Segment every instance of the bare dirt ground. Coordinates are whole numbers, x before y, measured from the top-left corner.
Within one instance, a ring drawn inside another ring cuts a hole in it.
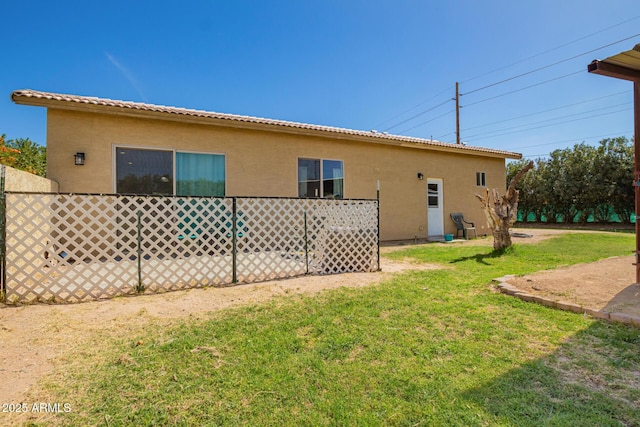
[[[68,305],[37,305],[17,307],[0,306],[0,403],[18,403],[27,397],[30,389],[44,376],[56,368],[56,362],[65,355],[88,342],[96,342],[105,337],[122,337],[135,331],[152,321],[198,318],[214,311],[236,306],[256,304],[279,295],[296,294],[312,294],[328,289],[343,287],[361,287],[379,283],[395,273],[413,269],[434,269],[442,266],[389,261],[382,258],[382,273],[356,273],[326,276],[311,276],[231,287],[197,289]],[[637,310],[640,303],[628,305],[633,295],[638,297],[639,289],[630,286],[635,276],[632,260],[626,257],[526,276],[519,285],[533,293],[539,292],[560,293],[564,300],[571,297],[595,307],[621,303],[620,310]],[[564,230],[546,230],[516,229],[513,231],[533,235],[527,238],[514,238],[514,243],[534,243],[568,231]],[[478,245],[492,245],[491,238],[468,241],[456,241],[449,244]],[[396,246],[380,248],[383,253],[397,250]]]
[[[569,267],[535,273],[531,275],[509,279],[508,282],[520,290],[532,294],[542,296],[555,301],[563,301],[573,303],[583,307],[611,313],[616,312],[640,317],[640,285],[635,284],[635,275],[634,256],[608,258],[593,263],[573,265]]]

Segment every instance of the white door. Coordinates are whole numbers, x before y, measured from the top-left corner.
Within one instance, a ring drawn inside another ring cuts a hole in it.
[[[427,193],[428,215],[428,236],[444,236],[443,200],[442,193],[443,181],[442,179],[432,178],[428,178],[427,183]]]

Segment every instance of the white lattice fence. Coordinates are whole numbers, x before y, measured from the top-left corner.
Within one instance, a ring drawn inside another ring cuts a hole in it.
[[[136,269],[129,266],[127,262],[113,262],[117,260],[126,260],[128,250],[126,229],[122,228],[123,236],[116,236],[116,219],[118,214],[116,197],[43,194],[6,194],[6,289],[8,301],[60,300],[72,302],[87,299],[113,296],[125,292],[136,275]],[[108,264],[112,268],[103,268]]]
[[[239,198],[237,202],[237,228],[238,234],[237,249],[238,282],[251,282],[302,275],[306,273],[304,211],[299,199]]]
[[[73,302],[133,293],[143,288],[148,292],[204,286],[216,286],[243,283],[296,276],[308,273],[323,274],[350,271],[370,271],[378,268],[377,201],[241,198],[234,199],[229,198],[6,193],[5,288],[7,302],[27,302],[40,300]],[[236,233],[233,239],[234,219]]]
[[[313,226],[316,233],[314,248],[314,272],[318,274],[326,274],[348,272],[374,271],[378,269],[378,224],[377,226],[378,212],[377,202],[371,201],[344,200],[334,201],[312,200],[316,203],[311,210],[313,218]]]

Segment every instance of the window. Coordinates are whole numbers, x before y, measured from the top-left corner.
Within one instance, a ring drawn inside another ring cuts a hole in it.
[[[439,195],[438,184],[436,183],[428,183],[428,207],[431,208],[438,208],[439,206]]]
[[[334,198],[339,199],[344,197],[344,192],[343,185],[344,181],[343,170],[343,162],[338,160],[308,159],[300,158],[298,161],[298,193],[299,197],[306,198],[318,197],[325,198]]]
[[[225,196],[225,155],[215,154],[177,152],[170,150],[136,149],[121,147],[116,147],[116,192],[122,194],[182,195],[201,196]]]
[[[299,197],[307,198],[308,197],[321,197],[320,190],[320,160],[306,159],[298,159],[298,177]]]
[[[334,198],[338,199],[343,198],[343,166],[342,161],[328,160],[322,160],[322,171],[323,192],[322,197],[327,198]]]
[[[476,185],[479,186],[486,186],[486,177],[485,172],[477,172],[476,175]]]
[[[223,155],[217,155],[193,153],[176,152],[176,195],[184,196],[188,195],[195,196],[225,196],[225,159]]]
[[[117,193],[145,194],[162,195],[173,195],[173,153],[168,151],[137,149],[121,148],[116,148],[116,173],[117,177],[116,188]]]

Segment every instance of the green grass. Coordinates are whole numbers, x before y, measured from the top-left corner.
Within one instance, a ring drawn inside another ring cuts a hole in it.
[[[428,245],[389,254],[389,258],[413,258],[417,262],[440,263],[442,269],[401,274],[382,284],[366,288],[330,290],[314,297],[288,296],[261,305],[218,312],[202,320],[187,320],[167,328],[152,323],[138,335],[107,342],[103,348],[87,347],[81,355],[69,355],[66,366],[46,385],[54,401],[71,402],[74,412],[49,419],[45,422],[72,425],[345,425],[450,426],[496,425],[540,426],[545,425],[640,425],[640,331],[628,327],[596,321],[579,315],[558,311],[493,292],[490,279],[507,274],[520,274],[617,255],[630,254],[634,236],[607,234],[576,234],[518,247],[498,255],[485,246]]]

